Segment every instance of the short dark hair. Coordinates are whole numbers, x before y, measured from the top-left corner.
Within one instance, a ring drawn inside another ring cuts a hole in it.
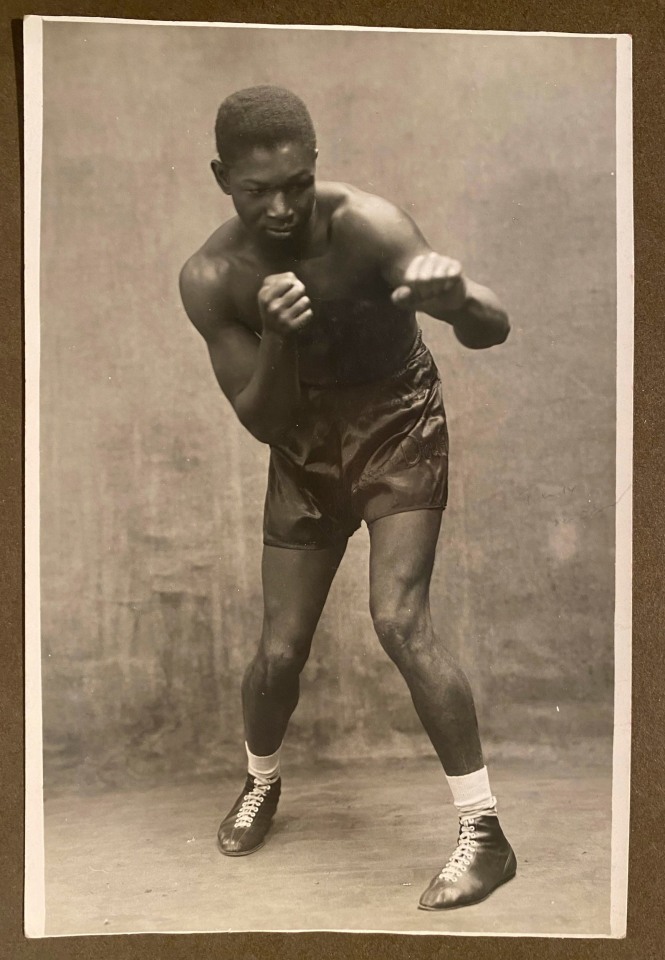
[[[286,142],[300,142],[316,151],[316,137],[311,117],[303,101],[289,90],[275,86],[263,85],[244,89],[232,94],[224,100],[218,110],[215,127],[216,147],[221,160],[230,164],[242,152],[256,146],[273,147]]]

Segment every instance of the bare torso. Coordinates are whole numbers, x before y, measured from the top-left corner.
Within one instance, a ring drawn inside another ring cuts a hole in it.
[[[259,336],[263,332],[257,297],[266,276],[291,271],[301,280],[312,303],[313,321],[298,334],[300,378],[303,382],[322,384],[365,381],[385,377],[401,367],[415,338],[417,326],[414,312],[396,307],[390,299],[391,287],[382,274],[382,249],[362,227],[363,215],[356,216],[367,195],[343,184],[323,183],[317,189],[316,227],[306,248],[294,256],[277,245],[262,247],[248,237],[236,217],[226,223],[211,236],[198,255],[206,260],[210,268],[216,266],[238,322]]]

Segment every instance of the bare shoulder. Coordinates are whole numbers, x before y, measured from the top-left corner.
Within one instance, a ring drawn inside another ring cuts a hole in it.
[[[322,184],[322,197],[330,197],[333,202],[332,224],[344,238],[374,249],[382,255],[388,250],[395,250],[405,246],[410,249],[416,246],[428,249],[426,242],[417,226],[407,212],[391,201],[348,184],[336,182]]]
[[[180,273],[179,282],[182,301],[188,316],[196,328],[207,338],[219,328],[220,322],[230,318],[232,305],[230,291],[231,266],[236,246],[235,221],[231,220],[219,228],[184,264]]]

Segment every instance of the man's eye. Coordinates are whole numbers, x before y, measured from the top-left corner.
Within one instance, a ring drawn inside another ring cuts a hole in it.
[[[245,191],[248,193],[253,196],[260,196],[264,194],[265,190],[261,188],[252,188]]]

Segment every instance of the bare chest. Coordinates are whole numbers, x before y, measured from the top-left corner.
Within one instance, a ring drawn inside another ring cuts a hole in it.
[[[238,265],[235,270],[232,291],[241,322],[260,334],[262,326],[258,306],[258,294],[267,276],[290,271],[300,279],[312,304],[315,319],[321,318],[330,313],[331,308],[339,312],[339,304],[346,304],[347,313],[350,305],[358,304],[362,312],[366,315],[368,305],[386,300],[391,292],[374,265],[351,257],[344,251],[333,250],[322,256],[300,261],[266,262],[258,260],[254,263]]]
[[[322,256],[292,263],[243,265],[236,273],[233,293],[240,321],[260,335],[263,330],[256,297],[267,275],[291,271],[301,280],[312,305],[313,319],[298,335],[301,379],[313,383],[358,382],[386,375],[399,366],[413,341],[415,333],[415,316],[393,306],[390,296],[391,290],[376,266],[353,254],[351,250],[333,250]]]

